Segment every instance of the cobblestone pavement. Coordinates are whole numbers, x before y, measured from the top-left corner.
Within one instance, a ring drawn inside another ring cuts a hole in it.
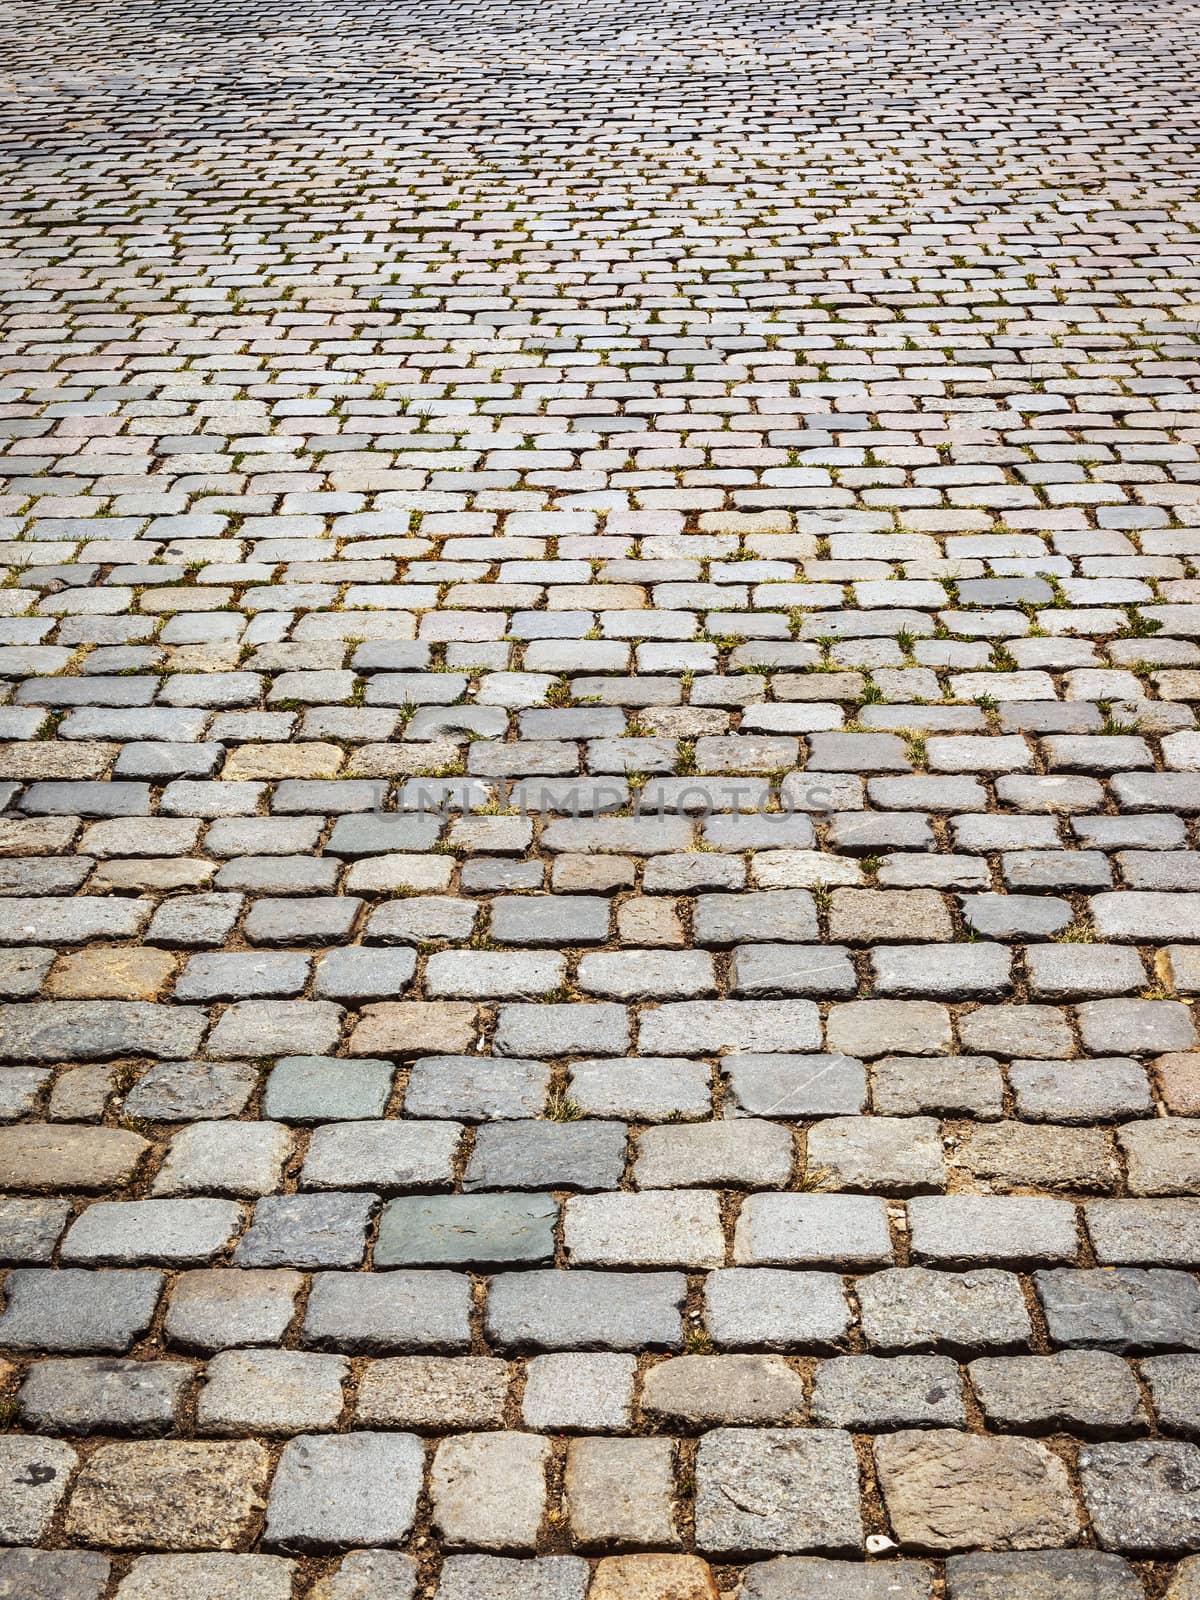
[[[1198,1600],[1200,1585],[1200,927],[1200,223],[1197,5],[926,0],[462,1],[50,0],[4,7],[0,217],[0,564],[0,1596],[43,1600]]]

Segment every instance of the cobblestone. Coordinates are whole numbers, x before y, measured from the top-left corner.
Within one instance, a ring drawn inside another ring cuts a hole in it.
[[[0,1596],[25,1600],[701,1600],[1120,1600],[1200,1594],[1196,1398],[1200,1343],[1200,872],[1200,522],[1193,13],[1103,0],[1081,28],[1052,7],[780,5],[464,7],[266,5],[82,0],[5,13],[0,137],[0,1293]]]

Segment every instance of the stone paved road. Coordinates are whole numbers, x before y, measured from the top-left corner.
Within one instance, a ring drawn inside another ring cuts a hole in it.
[[[1200,876],[1193,844],[1200,805],[1200,224],[1195,4],[682,0],[362,0],[47,0],[4,7],[0,560],[0,1595],[40,1600],[1198,1600],[1200,1588]]]

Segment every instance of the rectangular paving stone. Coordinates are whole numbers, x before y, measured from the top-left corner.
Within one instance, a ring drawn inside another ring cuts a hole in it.
[[[358,1353],[381,1354],[409,1350],[464,1351],[470,1346],[471,1285],[465,1274],[437,1271],[379,1273],[321,1272],[314,1275],[302,1327],[302,1341],[309,1347]]]
[[[517,1265],[532,1266],[553,1260],[558,1206],[552,1196],[541,1194],[527,1196],[491,1194],[392,1199],[383,1208],[374,1256],[376,1267],[448,1266],[487,1269]]]
[[[301,1268],[355,1266],[361,1263],[366,1247],[367,1228],[378,1197],[373,1194],[333,1193],[265,1196],[256,1203],[248,1230],[239,1239],[232,1260],[239,1267],[258,1268],[287,1266]]]
[[[826,1266],[834,1264],[842,1268],[888,1265],[894,1258],[884,1201],[873,1197],[808,1194],[752,1194],[744,1201],[737,1223],[734,1242],[734,1260],[740,1266]]]
[[[5,54],[41,71],[5,121],[22,180],[0,184],[11,259],[0,383],[0,1262],[13,1525],[0,1528],[0,1593],[21,1600],[483,1600],[1134,1600],[1199,1600],[1194,1404],[1200,1223],[1199,869],[1200,548],[1192,210],[1185,187],[1195,19],[1096,12],[1084,52],[1064,18],[884,8],[844,38],[739,15],[736,71],[712,70],[732,22],[712,9],[634,17],[543,7],[534,36],[492,16],[374,6],[339,20],[333,70],[324,17],[289,15],[287,95],[246,103],[263,11],[148,1],[95,34],[87,8],[17,17]],[[414,115],[398,121],[375,63],[415,49]],[[969,127],[971,205],[938,179]],[[1005,192],[980,232],[974,198]]]
[[[67,1512],[66,1535],[82,1543],[121,1549],[228,1549],[244,1540],[261,1505],[270,1468],[266,1448],[253,1442],[140,1441],[104,1445],[88,1458],[74,1485]]]
[[[501,1426],[510,1382],[508,1364],[490,1357],[401,1356],[371,1362],[361,1376],[355,1410],[355,1421],[365,1426],[408,1427],[437,1432],[446,1428],[478,1429]]]
[[[685,1275],[675,1272],[600,1272],[575,1269],[568,1272],[543,1271],[506,1273],[491,1284],[485,1320],[486,1335],[502,1350],[638,1350],[642,1348],[681,1348],[683,1340],[681,1312],[687,1288]]]
[[[571,1264],[587,1267],[681,1267],[694,1269],[724,1265],[725,1245],[717,1195],[711,1191],[675,1192],[581,1196],[569,1198],[564,1207],[564,1244]]]
[[[165,1280],[163,1272],[149,1269],[94,1272],[77,1269],[17,1268],[5,1280],[5,1309],[0,1315],[0,1337],[5,1345],[20,1350],[56,1352],[125,1352],[149,1329]]]

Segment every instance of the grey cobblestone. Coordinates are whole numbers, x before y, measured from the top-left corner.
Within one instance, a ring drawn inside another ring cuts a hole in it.
[[[291,7],[81,0],[4,14],[0,138],[0,1417],[10,1481],[0,1500],[0,1597],[30,1600],[776,1600],[1121,1600],[1198,1595],[1196,1362],[1200,1357],[1200,872],[1200,434],[1197,429],[1195,18],[1186,8],[1100,0],[1081,27],[1051,6],[879,8],[624,5]]]

